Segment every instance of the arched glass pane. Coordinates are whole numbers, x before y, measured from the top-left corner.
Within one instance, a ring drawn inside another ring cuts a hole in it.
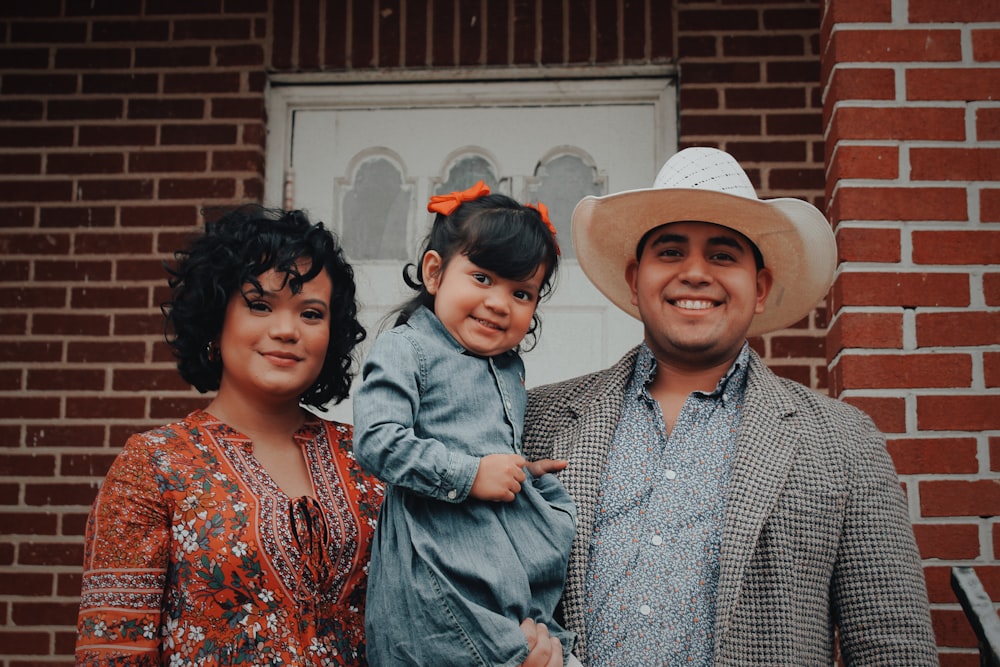
[[[409,192],[403,188],[403,178],[397,165],[385,158],[379,157],[367,160],[360,165],[355,174],[353,184],[343,197],[342,212],[343,227],[342,238],[345,250],[351,259],[408,259],[406,232],[407,211],[410,204]]]
[[[465,190],[481,180],[494,192],[498,192],[498,179],[489,161],[478,155],[471,155],[458,159],[449,170],[447,180],[438,184],[433,193],[438,194],[445,194],[451,192]]]
[[[536,174],[537,184],[533,189],[536,197],[548,207],[550,218],[557,230],[557,235],[563,258],[575,258],[575,252],[572,246],[570,229],[572,212],[577,203],[586,195],[600,196],[605,194],[606,185],[603,179],[599,178],[596,168],[588,165],[577,155],[563,154],[539,166]]]

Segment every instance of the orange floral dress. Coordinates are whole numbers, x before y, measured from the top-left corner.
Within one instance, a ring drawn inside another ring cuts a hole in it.
[[[111,467],[95,501],[88,520],[76,656],[79,665],[366,665],[363,623],[370,546],[384,489],[382,484],[362,471],[353,459],[351,426],[312,418],[295,434],[307,463],[316,497],[288,498],[253,457],[250,439],[201,410],[180,421],[131,437]]]

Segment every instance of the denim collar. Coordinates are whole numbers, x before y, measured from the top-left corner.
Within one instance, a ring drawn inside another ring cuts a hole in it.
[[[406,323],[416,329],[428,332],[437,337],[449,348],[457,354],[463,354],[483,358],[487,358],[469,351],[456,340],[436,315],[426,306],[421,305],[411,314]],[[505,355],[515,354],[514,349],[494,356],[498,357]]]

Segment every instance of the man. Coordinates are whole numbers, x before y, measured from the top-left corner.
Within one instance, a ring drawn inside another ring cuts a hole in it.
[[[793,199],[759,200],[746,174],[730,155],[712,148],[687,148],[666,162],[652,188],[582,200],[573,213],[573,238],[582,269],[612,302],[644,323],[644,341],[610,369],[530,391],[524,442],[525,457],[569,460],[560,477],[578,505],[578,528],[560,609],[563,625],[579,634],[574,653],[589,667],[620,665],[832,665],[836,636],[845,664],[932,665],[938,664],[921,565],[901,490],[881,434],[862,412],[771,373],[747,343],[747,337],[783,328],[805,317],[829,290],[836,264],[835,239],[823,214],[807,202]]]

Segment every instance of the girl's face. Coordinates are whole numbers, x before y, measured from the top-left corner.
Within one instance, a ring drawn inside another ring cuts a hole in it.
[[[463,254],[456,255],[445,267],[439,252],[427,251],[422,262],[422,273],[427,291],[435,297],[435,314],[454,338],[468,351],[481,356],[494,356],[515,348],[523,339],[531,325],[538,301],[545,268],[541,266],[526,280],[513,280],[502,277],[473,263]]]
[[[332,282],[327,272],[323,271],[304,285],[298,294],[293,294],[286,282],[286,275],[272,269],[258,276],[262,291],[257,291],[249,282],[243,286],[244,293],[236,292],[229,298],[219,342],[223,364],[219,393],[234,393],[248,402],[256,405],[295,402],[315,382],[323,367],[330,339],[330,306],[332,295]]]

